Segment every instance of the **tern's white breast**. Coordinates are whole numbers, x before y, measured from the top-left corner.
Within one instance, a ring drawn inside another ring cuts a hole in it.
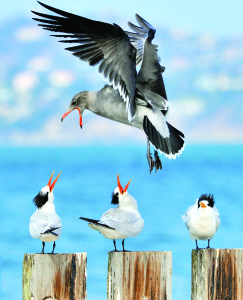
[[[203,240],[212,239],[219,226],[219,220],[218,216],[213,208],[209,207],[205,208],[197,208],[197,204],[196,204],[189,208],[187,214],[184,216],[184,220],[189,231],[191,239],[196,239]]]
[[[61,222],[60,217],[54,212],[56,211],[49,211],[38,209],[37,209],[35,213],[30,217],[30,222],[29,227],[30,235],[34,238],[38,238],[42,241],[54,241],[60,238],[61,234],[61,228],[58,229],[54,231],[57,235],[58,236],[56,236],[52,234],[44,234],[46,235],[42,234],[47,230],[54,227],[61,227]]]

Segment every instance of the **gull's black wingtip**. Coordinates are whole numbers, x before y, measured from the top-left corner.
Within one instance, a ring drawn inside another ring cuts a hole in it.
[[[37,1],[39,4],[47,9],[51,10],[53,7],[50,6],[39,1]]]
[[[35,11],[31,10],[31,14],[32,13],[38,16],[41,14]],[[31,19],[36,20],[34,18]]]
[[[40,5],[45,6],[43,7],[47,6],[47,5],[39,1],[37,1]]]
[[[48,5],[45,4],[39,1],[36,2],[38,3],[42,6],[46,8],[48,8]],[[33,11],[31,10],[32,13],[37,14],[39,14],[35,11]]]

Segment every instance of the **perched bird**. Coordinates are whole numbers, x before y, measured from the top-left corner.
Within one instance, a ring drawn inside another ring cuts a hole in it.
[[[195,239],[196,245],[196,250],[201,249],[198,247],[197,240],[208,240],[208,244],[207,248],[210,248],[210,239],[212,239],[218,228],[220,224],[219,212],[215,206],[214,196],[210,194],[202,194],[199,199],[196,200],[196,203],[188,208],[185,215],[182,216],[183,221],[184,221],[192,239]]]
[[[55,244],[55,240],[60,239],[61,233],[61,220],[59,216],[55,213],[54,199],[53,190],[56,182],[61,173],[57,177],[51,185],[51,183],[54,172],[54,170],[48,182],[47,186],[43,187],[38,194],[33,200],[34,203],[37,208],[34,214],[30,217],[30,221],[29,228],[30,234],[33,238],[37,238],[41,240],[43,245],[41,254],[45,254],[44,253],[45,242],[53,242],[53,249],[51,253],[54,254]]]
[[[162,74],[165,68],[160,65],[157,46],[152,43],[156,30],[145,20],[136,14],[136,19],[140,26],[128,23],[133,32],[124,31],[120,26],[92,20],[54,8],[38,1],[42,6],[58,15],[56,16],[32,11],[41,18],[34,18],[44,30],[62,33],[51,36],[63,38],[60,42],[77,44],[66,49],[82,60],[88,62],[90,66],[99,65],[99,71],[108,81],[110,85],[104,86],[101,90],[93,92],[89,91],[84,91],[76,94],[71,101],[67,112],[63,114],[61,121],[76,108],[79,112],[80,120],[80,125],[82,129],[82,113],[87,109],[100,116],[135,127],[143,131],[147,137],[147,156],[150,172],[155,168],[155,172],[163,167],[157,151],[159,151],[169,158],[176,158],[184,150],[184,134],[175,128],[166,121],[169,107]],[[154,159],[150,152],[150,143],[155,147]],[[141,67],[138,73],[136,67],[141,61]]]
[[[123,190],[119,178],[119,173],[117,176],[118,187],[114,191],[112,195],[112,199],[111,204],[118,205],[114,208],[112,208],[107,211],[101,216],[100,220],[96,220],[87,218],[80,217],[80,219],[89,222],[88,226],[93,229],[97,230],[105,237],[109,239],[113,239],[114,247],[117,252],[116,243],[115,239],[123,239],[122,243],[123,251],[125,251],[124,244],[124,240],[128,237],[134,237],[138,235],[142,230],[144,225],[144,221],[138,211],[137,201],[127,192],[131,179],[127,184]]]

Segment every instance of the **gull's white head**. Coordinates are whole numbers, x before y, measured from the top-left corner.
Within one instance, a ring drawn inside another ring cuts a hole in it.
[[[88,92],[84,91],[75,95],[72,99],[68,108],[68,109],[63,115],[61,119],[62,122],[66,116],[74,110],[77,109],[79,112],[79,122],[81,129],[83,124],[82,121],[82,116],[83,112],[88,106],[87,97],[88,99]]]

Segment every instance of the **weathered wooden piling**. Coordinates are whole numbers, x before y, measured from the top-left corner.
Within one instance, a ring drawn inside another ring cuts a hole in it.
[[[146,252],[109,252],[108,265],[107,290],[107,300],[172,300],[172,252],[152,252],[148,251]]]
[[[192,300],[238,300],[243,299],[243,249],[202,249],[197,252],[193,249],[192,254]]]
[[[41,300],[45,299],[52,300],[83,300],[87,298],[86,284],[87,274],[87,257],[86,253],[77,253],[73,254],[25,254],[23,262],[23,277],[22,281],[23,287],[23,300]]]

